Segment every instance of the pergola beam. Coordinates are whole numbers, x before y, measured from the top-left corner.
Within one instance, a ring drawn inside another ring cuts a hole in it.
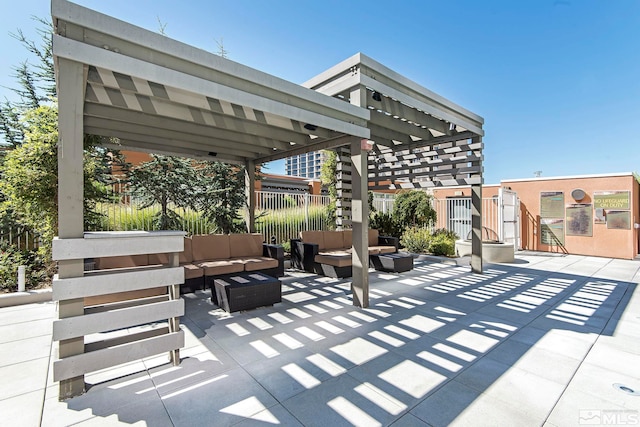
[[[284,150],[290,147],[290,143],[246,134],[199,124],[191,123],[178,119],[151,115],[141,112],[124,110],[119,108],[108,107],[111,113],[110,117],[102,115],[97,117],[91,114],[93,109],[89,108],[87,112],[87,125],[105,128],[105,124],[113,123],[118,125],[110,127],[120,130],[136,133],[144,133],[144,129],[149,129],[152,135],[163,136],[172,135],[171,138],[188,141],[192,138],[196,141],[205,143],[212,138],[227,141],[233,141],[239,144],[241,148],[246,145],[247,151],[264,152],[275,149]]]
[[[261,111],[326,128],[340,132],[366,138],[370,135],[363,126],[367,122],[359,117],[352,116],[353,122],[337,119],[322,113],[306,110],[296,106],[273,100],[248,92],[230,87],[208,80],[166,68],[161,66],[107,50],[88,45],[84,43],[54,35],[53,44],[60,57],[71,59],[90,65],[111,70],[123,74],[144,79],[148,76],[153,76],[156,83],[181,90],[234,103]],[[320,110],[324,109],[319,105]]]
[[[256,158],[256,163],[263,163],[284,158],[319,150],[330,149],[349,144],[351,140],[351,136],[347,135],[343,135],[338,137],[320,142],[308,144],[300,147],[291,149],[285,152],[278,152],[271,155],[264,156]]]

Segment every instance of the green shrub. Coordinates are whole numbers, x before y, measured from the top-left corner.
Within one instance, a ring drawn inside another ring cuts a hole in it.
[[[440,236],[444,236],[449,239],[453,241],[457,240],[460,238],[454,231],[446,229],[447,228],[440,228],[433,231],[432,234],[433,237]]]
[[[47,280],[47,276],[46,265],[41,255],[35,250],[30,251],[17,249],[16,247],[6,242],[0,242],[0,289],[5,290],[17,290],[17,276],[18,266],[22,265],[26,265],[26,286],[32,288],[37,286],[42,282]]]
[[[400,238],[402,234],[402,228],[394,218],[392,214],[388,213],[380,212],[375,212],[371,217],[369,226],[373,229],[377,229],[380,235],[385,236],[391,236],[395,237]]]
[[[283,241],[281,245],[282,245],[284,252],[290,254],[291,252],[291,244],[290,240],[286,240],[288,241]]]
[[[415,253],[426,253],[428,252],[431,240],[431,234],[428,229],[420,227],[412,227],[406,229],[402,235],[400,242],[401,244],[407,251]]]
[[[436,235],[432,235],[430,243],[429,244],[428,251],[434,255],[441,256],[453,256],[455,253],[455,238],[453,239],[449,236],[443,233]]]
[[[445,229],[439,229],[432,232],[425,228],[417,227],[412,227],[405,230],[401,238],[400,243],[407,251],[415,253],[430,253],[439,256],[453,256],[455,253],[455,243],[457,236],[455,233]]]
[[[395,198],[393,210],[393,216],[396,222],[403,227],[429,226],[435,224],[437,219],[437,214],[432,205],[432,196],[423,191],[417,190],[409,190],[398,193]]]

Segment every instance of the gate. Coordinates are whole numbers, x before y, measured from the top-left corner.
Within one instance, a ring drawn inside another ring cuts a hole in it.
[[[451,231],[453,231],[462,239],[466,239],[471,229],[471,199],[467,197],[463,197],[461,198],[452,198],[446,200],[446,215],[447,221],[446,228]]]
[[[514,250],[518,250],[521,246],[520,237],[520,202],[515,191],[510,190],[500,187],[499,192],[498,225],[499,229],[498,232],[500,240],[505,243],[512,243],[514,246]]]

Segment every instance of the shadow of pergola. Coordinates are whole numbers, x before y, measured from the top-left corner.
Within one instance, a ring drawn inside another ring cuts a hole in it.
[[[468,273],[469,268],[417,260],[413,271],[399,275],[371,271],[371,307],[363,310],[352,306],[349,281],[293,272],[283,280],[283,303],[250,311],[228,314],[211,303],[206,292],[186,295],[186,313],[182,325],[190,334],[180,367],[168,366],[162,357],[145,361],[146,371],[94,386],[103,396],[104,407],[96,407],[93,399],[74,398],[67,402],[68,408],[79,411],[90,409],[95,415],[115,414],[123,423],[144,420],[145,411],[123,410],[134,399],[166,411],[174,425],[189,425],[197,418],[210,425],[233,425],[244,420],[267,425],[388,425],[407,414],[430,425],[447,425],[472,406],[481,395],[496,395],[496,411],[526,411],[529,418],[543,423],[599,335],[612,335],[635,287],[633,283],[536,270],[515,266],[489,265],[481,276]],[[513,369],[521,378],[508,391],[496,392],[496,382]]]

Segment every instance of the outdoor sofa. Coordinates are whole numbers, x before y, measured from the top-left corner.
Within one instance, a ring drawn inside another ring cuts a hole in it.
[[[292,267],[298,269],[335,278],[352,277],[352,230],[344,230],[340,231],[300,231],[300,239],[291,239],[291,257]],[[398,253],[399,239],[391,236],[380,236],[377,229],[369,229],[368,234],[369,256],[390,253]]]
[[[284,252],[282,246],[263,243],[263,236],[259,234],[244,234],[220,234],[198,235],[184,238],[184,251],[179,254],[179,264],[184,267],[185,277],[185,282],[181,290],[193,292],[199,289],[205,289],[212,286],[215,278],[227,275],[248,272],[258,272],[275,277],[284,276]],[[133,268],[151,268],[156,265],[169,264],[169,254],[149,254],[143,255],[104,257],[95,259],[95,269],[100,270],[116,268],[120,269]],[[142,291],[128,292],[116,295],[108,295],[92,299],[85,299],[85,305],[91,305],[159,295],[166,293],[165,287],[161,287]]]

